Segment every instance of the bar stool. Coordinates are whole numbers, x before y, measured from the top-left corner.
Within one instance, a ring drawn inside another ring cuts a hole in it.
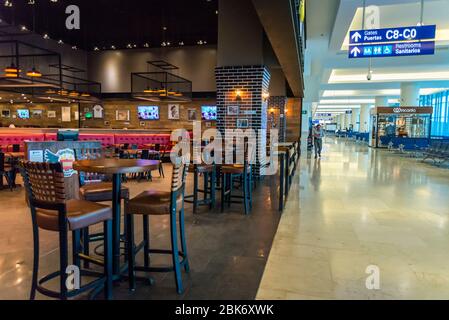
[[[204,205],[208,205],[210,209],[214,208],[216,203],[216,165],[198,164],[190,164],[188,168],[188,172],[194,174],[193,194],[185,196],[185,202],[193,204],[193,213],[196,213],[198,206]],[[203,189],[199,189],[199,175],[203,175]],[[201,201],[199,198],[199,193],[203,193],[203,198]]]
[[[84,172],[79,174],[80,182],[79,180],[80,186],[79,191],[80,199],[93,202],[112,202],[113,185],[109,178],[105,175],[93,174]],[[83,149],[75,150],[75,154],[76,160],[92,160],[104,158],[104,150],[99,148],[87,148]],[[89,256],[90,254],[90,242],[97,242],[104,239],[104,233],[89,234],[89,229],[88,227],[82,230],[82,247],[84,255]],[[129,201],[130,193],[129,189],[125,186],[121,185],[121,199],[123,199],[125,204]],[[84,262],[84,267],[89,269],[89,261],[87,258]]]
[[[171,191],[148,190],[143,192],[129,201],[125,209],[127,232],[127,248],[128,260],[129,286],[131,291],[135,291],[136,271],[151,272],[169,272],[174,271],[174,275],[178,294],[182,294],[183,290],[181,271],[181,267],[184,267],[185,271],[189,272],[189,267],[185,235],[184,214],[184,198],[186,167],[183,163],[173,164],[173,169],[171,185]],[[150,249],[149,228],[149,215],[170,215],[171,250],[154,249]],[[170,254],[172,257],[172,267],[150,267],[150,253],[159,254]],[[143,242],[136,248],[134,240],[134,215],[142,215],[143,219]],[[144,266],[135,266],[135,256],[143,246],[144,256]],[[179,231],[181,243],[181,252],[178,248],[177,213],[179,213]]]
[[[252,208],[252,167],[251,163],[252,147],[250,151],[249,143],[245,143],[244,148],[244,164],[222,165],[221,168],[221,211],[224,211],[225,202],[230,207],[231,203],[237,203],[244,204],[244,211],[246,216]],[[234,183],[237,178],[243,187],[242,195],[233,195]]]
[[[13,191],[13,180],[14,168],[5,162],[5,155],[4,153],[0,151],[0,179],[2,179],[2,181],[0,181],[0,186],[4,187],[3,186],[3,178],[4,176],[10,189],[10,191]]]
[[[47,296],[64,300],[90,290],[95,291],[104,287],[105,299],[112,299],[112,209],[108,206],[103,205],[83,200],[66,200],[66,193],[63,169],[60,163],[51,164],[45,163],[22,162],[20,167],[27,193],[28,201],[31,211],[33,230],[33,241],[34,251],[32,285],[30,295],[31,300],[35,299],[36,291]],[[83,258],[80,254],[80,230],[101,222],[104,228],[104,273],[80,269],[80,262]],[[39,259],[39,229],[57,232],[59,233],[59,241],[60,263],[59,270],[38,279]],[[69,292],[66,283],[67,279],[68,255],[68,231],[72,231],[72,254],[73,264],[79,268],[81,276],[97,277],[97,279]],[[45,288],[43,284],[59,276],[60,292]]]

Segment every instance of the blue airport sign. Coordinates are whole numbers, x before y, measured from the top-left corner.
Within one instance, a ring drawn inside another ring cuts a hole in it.
[[[435,39],[436,35],[436,25],[428,25],[424,26],[414,26],[410,27],[390,28],[378,29],[362,30],[350,31],[350,45],[356,44],[377,43],[396,42],[407,41],[424,40]]]
[[[363,45],[353,45],[349,47],[348,55],[349,54],[349,59],[360,58],[393,57],[402,56],[408,56],[431,55],[435,53],[435,41],[426,41],[424,42],[406,42],[385,44]]]

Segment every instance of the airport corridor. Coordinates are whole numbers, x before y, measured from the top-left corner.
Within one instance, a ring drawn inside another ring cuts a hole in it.
[[[303,154],[287,205],[278,229],[258,293],[257,299],[449,299],[449,253],[447,249],[449,241],[449,210],[447,197],[449,193],[449,169],[440,168],[413,158],[384,150],[371,149],[366,145],[349,140],[326,137],[322,159],[315,160],[313,155]],[[375,289],[368,289],[365,282],[369,276],[369,287]],[[380,279],[378,284],[373,279]]]

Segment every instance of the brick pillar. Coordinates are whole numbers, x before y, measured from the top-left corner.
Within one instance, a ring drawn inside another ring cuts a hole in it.
[[[261,65],[256,65],[252,66],[225,66],[216,68],[217,100],[217,109],[218,115],[217,124],[217,128],[224,137],[225,129],[237,129],[237,119],[247,119],[249,123],[249,127],[257,131],[260,129],[267,129],[267,102],[263,102],[262,93],[268,91],[270,79],[270,73],[266,67]],[[256,152],[256,163],[253,167],[256,176],[260,176],[260,169],[263,164],[259,158],[259,151],[257,148]],[[228,115],[227,106],[239,106],[239,115]],[[267,144],[266,135],[261,137],[262,141],[256,144],[259,149],[259,144],[265,148]],[[236,99],[236,92],[241,91],[241,99]]]
[[[274,120],[276,127],[279,131],[279,142],[285,142],[286,136],[286,123],[285,110],[287,102],[287,97],[283,96],[271,96],[268,100],[268,120],[271,116],[271,112],[275,113],[274,114]],[[271,124],[269,120],[268,127],[270,129]],[[269,140],[269,131],[268,132],[268,142]]]

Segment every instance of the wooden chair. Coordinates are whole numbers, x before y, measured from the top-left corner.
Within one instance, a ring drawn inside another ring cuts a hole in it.
[[[128,262],[129,282],[130,290],[135,291],[136,271],[151,272],[174,272],[177,291],[180,295],[183,291],[181,272],[182,265],[187,273],[189,268],[185,235],[184,214],[184,199],[186,168],[185,163],[173,164],[173,169],[171,187],[171,191],[148,190],[143,192],[129,201],[125,209],[127,232],[127,248]],[[149,215],[170,215],[171,250],[150,249],[149,228]],[[143,241],[137,248],[143,247],[144,257],[144,266],[135,266],[135,257],[139,250],[136,250],[134,239],[134,215],[143,215]],[[172,267],[150,267],[150,253],[159,254],[170,254],[172,257]],[[177,218],[179,218],[179,231],[181,243],[181,252],[178,248]]]
[[[63,169],[60,163],[51,164],[47,163],[21,162],[20,167],[27,193],[32,218],[34,254],[32,283],[30,297],[33,301],[37,292],[53,298],[66,299],[80,294],[89,290],[95,291],[104,287],[105,299],[112,299],[112,209],[108,206],[103,205],[83,200],[67,200]],[[103,223],[104,231],[104,274],[87,270],[81,270],[80,263],[83,258],[80,252],[80,230],[98,223]],[[57,232],[59,233],[59,245],[60,261],[59,270],[38,279],[39,261],[39,229]],[[72,264],[79,268],[81,276],[97,277],[97,279],[77,289],[69,290],[66,286],[68,261],[68,231],[72,231]],[[59,292],[45,288],[43,284],[59,276]]]

